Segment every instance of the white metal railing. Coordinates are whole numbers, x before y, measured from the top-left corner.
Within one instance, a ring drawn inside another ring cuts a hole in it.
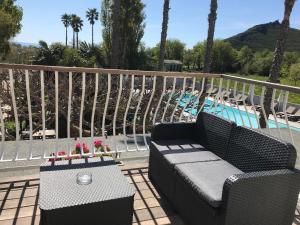
[[[0,64],[0,113],[1,137],[0,162],[22,161],[40,159],[50,159],[99,154],[93,143],[97,138],[110,145],[111,153],[116,153],[148,150],[149,135],[153,124],[160,122],[194,121],[201,109],[236,122],[237,124],[265,131],[289,141],[295,144],[295,135],[300,135],[300,127],[296,116],[288,113],[289,109],[294,107],[300,121],[300,109],[295,105],[289,103],[289,96],[292,94],[300,99],[300,88],[246,79],[222,74],[176,73],[149,71],[136,71],[105,69],[43,66]],[[268,88],[272,88],[270,116],[266,113],[263,106],[265,93]],[[75,143],[87,143],[90,152],[85,152],[81,144],[80,153],[73,153]],[[207,92],[204,103],[199,106],[199,98]],[[260,127],[260,115],[266,123],[266,128]],[[63,147],[65,154],[57,154]],[[55,135],[48,139],[50,132]]]

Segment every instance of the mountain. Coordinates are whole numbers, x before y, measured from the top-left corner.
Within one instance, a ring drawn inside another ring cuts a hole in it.
[[[12,42],[12,44],[19,45],[21,45],[23,47],[37,47],[40,45],[38,44],[33,43],[21,42]]]
[[[279,35],[280,25],[279,21],[275,21],[269,23],[257,25],[249,29],[244,32],[231,37],[224,40],[231,43],[235,48],[239,49],[244,46],[248,46],[250,48],[255,51],[260,51],[266,49],[273,51],[275,48],[276,41]],[[286,45],[286,51],[295,51],[300,52],[300,30],[292,28],[290,28],[288,32],[288,37]]]

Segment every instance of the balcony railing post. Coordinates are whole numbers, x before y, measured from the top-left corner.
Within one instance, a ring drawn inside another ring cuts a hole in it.
[[[153,83],[152,92],[146,109],[143,120],[143,132],[144,142],[147,149],[149,150],[149,148],[146,138],[146,121],[149,110],[152,103],[153,98],[155,94],[156,86],[156,82],[157,78],[156,75],[153,79]]]
[[[133,125],[133,131],[134,139],[137,150],[140,150],[139,146],[137,142],[136,127],[136,122],[138,113],[140,109],[141,103],[144,95],[145,89],[145,76],[143,76],[142,85],[142,89],[138,90],[140,91],[140,98],[139,96],[138,104],[137,104],[134,116]]]
[[[173,122],[175,113],[176,113],[177,109],[179,105],[180,101],[182,101],[182,99],[185,93],[186,83],[186,78],[187,80],[186,76],[184,79],[183,77],[183,87],[180,95],[176,104],[175,105],[173,112],[171,116],[171,118],[170,122]]]

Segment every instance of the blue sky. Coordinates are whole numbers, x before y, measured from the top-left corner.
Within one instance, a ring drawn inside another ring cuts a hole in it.
[[[64,42],[65,32],[63,25],[60,20],[60,16],[64,13],[74,13],[82,17],[86,23],[80,35],[80,40],[91,41],[91,28],[85,17],[85,13],[88,8],[96,8],[100,10],[101,0],[17,0],[17,4],[23,8],[24,15],[22,24],[23,24],[22,32],[13,39],[19,42],[37,43],[40,39],[49,42]],[[282,19],[284,7],[284,0],[219,0],[218,17],[215,36],[217,38],[226,38],[246,30],[254,25]],[[207,17],[209,10],[210,0],[171,0],[171,5],[168,38],[177,38],[187,44],[187,47],[191,47],[196,43],[205,39],[207,32]],[[145,11],[146,17],[146,27],[143,41],[146,45],[151,47],[158,43],[160,39],[163,0],[142,0],[146,5]],[[300,29],[300,1],[297,1],[291,18],[291,27]],[[98,21],[95,26],[95,42],[101,42],[101,25]]]

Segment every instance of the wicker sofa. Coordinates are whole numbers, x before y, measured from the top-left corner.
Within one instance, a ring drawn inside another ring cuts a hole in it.
[[[149,162],[149,177],[158,190],[166,197],[173,207],[181,216],[187,224],[224,225],[291,225],[293,220],[298,197],[300,183],[299,174],[294,171],[296,156],[295,148],[290,144],[254,130],[238,126],[234,123],[201,111],[195,123],[170,123],[158,124],[153,128]]]

